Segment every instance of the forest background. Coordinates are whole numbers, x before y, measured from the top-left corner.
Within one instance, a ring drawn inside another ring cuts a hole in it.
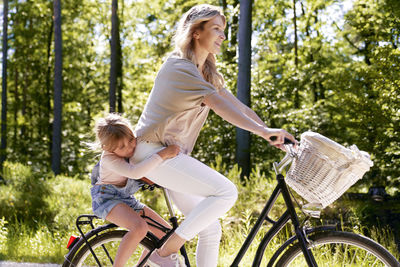
[[[55,70],[56,56],[53,1],[43,0],[8,1],[7,27],[2,29],[2,37],[6,31],[8,52],[2,56],[2,164],[9,171],[19,164],[28,167],[37,181],[51,179],[55,174],[69,177],[69,181],[87,180],[91,168],[98,160],[98,156],[83,143],[94,141],[93,127],[95,119],[110,111],[110,81],[114,78],[115,111],[123,113],[135,123],[140,115],[151,89],[156,74],[164,59],[173,48],[171,42],[178,18],[192,6],[204,1],[164,0],[120,0],[117,13],[119,18],[116,61],[111,62],[112,4],[112,0],[66,0],[61,2],[62,64],[62,102],[55,101]],[[256,0],[251,3],[251,23],[246,30],[251,32],[251,72],[249,105],[271,127],[285,128],[299,139],[302,132],[310,130],[320,133],[344,145],[356,144],[359,149],[369,152],[375,164],[353,190],[366,193],[371,186],[382,186],[391,196],[398,196],[400,191],[400,2],[396,0]],[[225,172],[233,169],[236,162],[236,129],[211,112],[196,145],[193,156],[208,164],[223,164]],[[227,88],[236,94],[238,90],[240,4],[238,0],[207,1],[222,8],[227,18],[226,40],[218,57],[218,67],[225,77]],[[269,174],[272,162],[277,160],[281,154],[257,137],[252,135],[249,149],[250,169]],[[60,125],[60,154],[54,155],[54,113],[56,109],[62,110]],[[8,216],[17,200],[3,198],[1,216]],[[3,172],[3,185],[10,185],[7,174]],[[16,214],[15,219],[27,218],[27,214]],[[56,169],[53,164],[56,156],[60,163]],[[5,55],[7,66],[4,70]]]

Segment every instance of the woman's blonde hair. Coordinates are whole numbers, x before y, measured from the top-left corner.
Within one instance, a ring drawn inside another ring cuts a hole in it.
[[[226,19],[219,7],[206,4],[203,4],[194,6],[184,14],[180,21],[174,38],[175,44],[175,51],[182,57],[192,61],[195,64],[197,64],[194,52],[194,45],[193,34],[196,30],[203,29],[204,24],[215,17],[220,16],[223,20],[224,24],[226,23]],[[215,88],[220,89],[224,87],[224,80],[222,75],[217,71],[215,55],[210,52],[205,62],[202,70],[205,80],[212,84]]]
[[[111,152],[115,150],[118,146],[120,141],[124,140],[126,138],[130,139],[135,138],[130,122],[125,118],[118,114],[114,113],[109,113],[106,117],[98,119],[95,126],[95,130],[97,142],[97,146],[99,146],[103,149]]]

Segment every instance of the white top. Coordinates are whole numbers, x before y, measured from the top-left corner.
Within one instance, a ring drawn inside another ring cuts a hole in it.
[[[187,154],[191,152],[198,137],[200,131],[208,115],[209,108],[203,104],[204,97],[218,92],[213,85],[204,80],[193,62],[189,60],[181,58],[175,55],[171,55],[164,63],[158,73],[152,90],[134,132],[140,141],[160,142],[164,145],[176,144],[181,148],[181,152]]]
[[[128,178],[133,179],[141,179],[150,171],[161,164],[164,160],[156,153],[150,157],[136,164],[126,162],[124,158],[119,157],[113,153],[104,151],[101,156],[100,162],[99,179],[96,184],[110,184],[118,186],[125,186]]]

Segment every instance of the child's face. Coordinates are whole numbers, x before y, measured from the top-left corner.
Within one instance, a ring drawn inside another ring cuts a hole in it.
[[[127,158],[129,158],[133,156],[135,150],[136,144],[136,138],[134,137],[132,138],[125,138],[122,140],[120,142],[118,146],[113,152],[115,154],[120,157]]]

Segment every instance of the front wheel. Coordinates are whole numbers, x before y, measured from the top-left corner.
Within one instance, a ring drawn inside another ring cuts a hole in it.
[[[103,266],[112,266],[117,251],[123,236],[128,232],[124,230],[112,230],[114,231],[104,232],[88,241],[91,247],[98,259],[102,267]],[[79,267],[86,266],[98,266],[98,265],[90,250],[88,245],[85,242],[81,247],[75,254],[69,266],[75,266]],[[126,265],[127,266],[136,266],[145,251],[149,251],[153,248],[153,244],[149,239],[145,238],[140,243],[134,253],[130,258]]]
[[[319,267],[330,266],[362,267],[363,266],[380,266],[399,267],[400,264],[393,255],[382,246],[369,238],[354,233],[335,231],[329,231],[327,232],[321,232],[310,235],[306,237],[310,240],[309,248],[312,252]],[[300,267],[307,266],[306,262],[299,244],[297,243],[286,251],[279,260],[276,266],[282,267],[285,266]]]

